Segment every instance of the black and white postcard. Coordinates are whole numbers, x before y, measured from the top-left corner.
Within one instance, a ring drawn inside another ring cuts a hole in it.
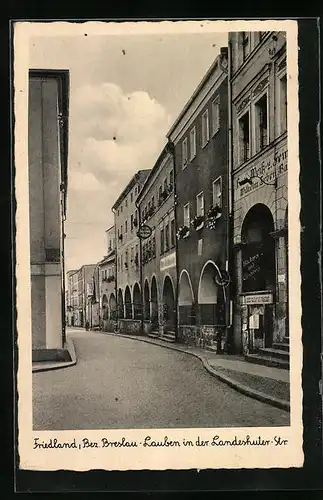
[[[16,241],[18,364],[18,450],[21,470],[129,470],[277,468],[303,467],[300,235],[299,142],[297,21],[204,21],[70,22],[16,22],[14,28],[14,70]]]

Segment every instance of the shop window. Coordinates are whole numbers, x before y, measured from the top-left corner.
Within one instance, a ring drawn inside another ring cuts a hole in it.
[[[285,74],[280,80],[280,90],[279,88],[280,96],[280,104],[279,108],[280,112],[280,134],[284,133],[287,129],[287,77]]]
[[[192,160],[196,155],[196,130],[195,125],[190,131],[190,160]]]
[[[202,147],[203,147],[208,143],[209,139],[209,115],[208,110],[204,110],[206,111],[202,114]]]
[[[256,120],[255,126],[256,138],[255,136],[256,142],[256,150],[257,152],[263,149],[268,143],[268,124],[267,101],[267,94],[265,94],[255,103],[255,122]]]
[[[197,195],[196,200],[196,212],[197,216],[203,216],[204,214],[204,195],[202,191],[201,193]]]
[[[220,176],[219,178],[214,181],[212,186],[213,188],[213,206],[220,206],[218,207],[222,208],[222,180]]]
[[[188,161],[188,143],[187,138],[185,138],[182,143],[182,166],[183,170],[187,165]]]
[[[183,222],[184,226],[189,227],[190,225],[190,206],[188,202],[183,208],[184,219]]]
[[[218,95],[213,101],[212,104],[212,135],[213,135],[219,130],[220,126],[220,99]]]
[[[246,112],[239,120],[239,152],[240,162],[242,163],[246,161],[250,158],[250,123],[249,112]]]

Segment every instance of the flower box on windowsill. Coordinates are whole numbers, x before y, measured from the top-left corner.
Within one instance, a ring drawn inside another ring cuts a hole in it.
[[[217,219],[221,217],[222,213],[222,209],[217,205],[210,207],[209,212],[208,210],[207,216],[209,219],[213,219],[213,218]]]
[[[183,226],[181,227],[180,227],[177,233],[177,238],[179,239],[183,239],[188,237],[190,233],[190,231],[188,227],[187,226]]]
[[[204,226],[204,216],[196,216],[191,222],[192,225],[196,231],[197,231],[201,230]]]

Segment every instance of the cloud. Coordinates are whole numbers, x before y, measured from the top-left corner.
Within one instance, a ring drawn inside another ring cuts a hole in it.
[[[101,83],[92,85],[84,85],[73,90],[70,102],[70,135],[69,180],[66,251],[68,262],[75,262],[83,255],[91,255],[98,260],[104,253],[104,231],[112,222],[111,207],[119,195],[136,171],[143,169],[152,168],[166,140],[165,135],[171,123],[171,119],[162,105],[143,91],[125,93],[119,86],[112,83]],[[76,243],[81,244],[80,249]]]

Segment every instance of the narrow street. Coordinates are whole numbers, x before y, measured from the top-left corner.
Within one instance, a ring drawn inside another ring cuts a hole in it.
[[[74,342],[78,364],[69,368],[33,374],[33,388],[34,430],[104,429],[115,428],[228,427],[267,426],[289,425],[289,415],[283,411],[242,395],[214,378],[205,371],[200,361],[188,355],[139,341],[101,333],[74,329],[67,332]]]

